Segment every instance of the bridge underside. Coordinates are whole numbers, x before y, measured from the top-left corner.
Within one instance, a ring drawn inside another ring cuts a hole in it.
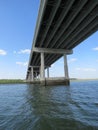
[[[33,68],[33,76],[35,77],[40,73],[39,68],[40,65],[41,67],[41,63],[40,52],[34,51],[39,48],[44,50],[48,48],[49,49],[57,49],[71,50],[91,35],[98,30],[98,0],[41,0],[40,5],[37,23],[34,37],[32,49],[30,56],[27,74],[27,76],[26,78],[28,79],[29,74],[31,71],[31,66],[39,66]],[[45,53],[44,56],[44,64],[45,68],[46,68],[52,64],[60,58],[64,54],[58,53]]]

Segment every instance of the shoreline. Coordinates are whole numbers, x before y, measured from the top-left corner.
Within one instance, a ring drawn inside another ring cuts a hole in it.
[[[0,84],[17,84],[20,83],[18,84],[22,83],[20,84],[25,83],[24,80],[18,79],[17,79],[0,79]]]
[[[0,79],[0,84],[22,84],[26,83],[25,80],[17,79]],[[98,79],[80,79],[74,78],[76,79],[72,78],[71,77],[70,82],[74,82],[87,81],[97,81]]]
[[[97,81],[98,79],[71,79],[70,82],[74,82],[77,81],[75,82],[86,81]]]

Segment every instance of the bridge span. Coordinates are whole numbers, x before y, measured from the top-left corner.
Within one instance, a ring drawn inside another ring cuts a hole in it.
[[[61,82],[64,82],[64,84],[69,84],[69,79],[67,61],[67,55],[73,53],[73,48],[74,48],[91,35],[95,32],[98,31],[98,0],[40,0],[40,5],[37,22],[36,25],[35,34],[33,40],[30,56],[29,61],[26,78],[27,81],[33,83],[37,81],[43,84],[48,84],[45,82],[50,82],[49,79],[49,67],[56,61],[63,56],[64,56],[64,66],[65,78],[64,76],[63,81],[60,79]],[[47,69],[47,74],[48,78],[46,80],[45,75],[45,69]],[[39,76],[40,75],[39,81],[35,79]]]

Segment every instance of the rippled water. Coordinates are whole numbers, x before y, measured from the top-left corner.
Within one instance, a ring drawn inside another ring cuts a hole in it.
[[[37,85],[19,84],[0,85],[0,130],[98,130],[98,81],[83,81],[81,82],[71,82],[71,86],[50,86],[46,87]]]

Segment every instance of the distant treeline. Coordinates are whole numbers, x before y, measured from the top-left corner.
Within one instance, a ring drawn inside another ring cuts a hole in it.
[[[79,80],[76,78],[70,78],[70,80]]]
[[[7,84],[10,83],[8,84],[13,83],[24,83],[24,80],[18,79],[0,79],[0,84]]]

